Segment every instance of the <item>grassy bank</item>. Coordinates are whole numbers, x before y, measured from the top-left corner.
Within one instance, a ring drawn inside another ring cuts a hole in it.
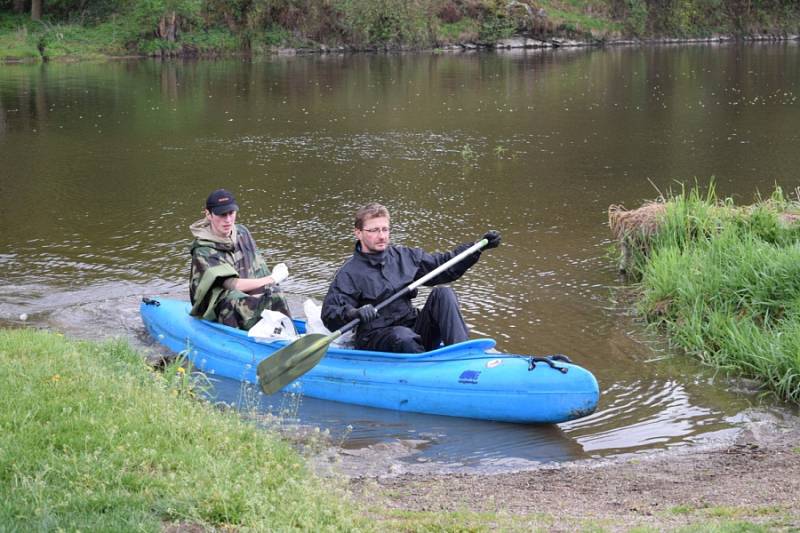
[[[657,211],[657,222],[649,227],[645,224],[628,232],[625,237],[631,254],[628,272],[639,281],[639,307],[649,323],[665,331],[674,344],[707,363],[760,381],[779,398],[796,403],[800,402],[800,224],[797,220],[800,204],[789,200],[777,189],[770,198],[745,207],[736,206],[730,198],[718,199],[712,186],[705,195],[696,188],[669,197],[663,210]]]
[[[510,37],[519,36],[540,40],[571,39],[593,43],[635,38],[705,38],[718,35],[745,37],[783,36],[800,33],[800,4],[793,0],[767,0],[756,2],[705,0],[681,0],[667,3],[648,0],[408,0],[241,0],[222,2],[215,0],[113,0],[89,4],[75,0],[45,3],[41,20],[33,20],[25,8],[30,2],[0,0],[0,60],[38,60],[128,55],[180,56],[225,54],[234,52],[267,53],[283,48],[365,50],[428,49],[453,45],[490,46]]]
[[[2,330],[0,338],[0,530],[159,531],[172,524],[207,529],[350,531],[361,528],[342,495],[329,480],[324,484],[307,471],[303,460],[285,443],[241,421],[236,414],[223,413],[186,395],[185,380],[153,373],[143,365],[142,359],[123,343],[96,344],[69,342],[59,335],[28,330]]]

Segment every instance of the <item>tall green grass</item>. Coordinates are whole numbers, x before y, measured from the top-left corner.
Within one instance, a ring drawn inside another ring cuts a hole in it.
[[[0,530],[159,531],[172,524],[191,529],[349,531],[361,528],[333,481],[319,482],[289,445],[241,420],[236,414],[223,412],[181,393],[186,381],[149,372],[141,358],[122,342],[95,344],[70,342],[56,335],[28,330],[2,330],[0,338]]]
[[[137,39],[137,32],[130,22],[121,17],[97,24],[84,26],[79,24],[64,22],[32,21],[25,17],[0,12],[0,60],[42,61],[52,59],[97,59],[128,54],[136,50],[129,50],[128,43],[133,42]]]
[[[17,60],[28,61],[39,60],[41,55],[37,47],[38,39],[33,37],[26,26],[22,26],[10,27],[4,24],[0,24],[0,60]],[[0,16],[0,23],[4,19]]]
[[[787,200],[779,189],[768,199],[747,207],[736,207],[731,199],[718,200],[712,185],[705,195],[696,188],[669,197],[658,229],[634,261],[633,274],[640,278],[640,308],[648,322],[666,331],[672,342],[705,362],[759,380],[778,397],[795,403],[800,402],[800,225],[785,214],[800,212],[799,204]]]

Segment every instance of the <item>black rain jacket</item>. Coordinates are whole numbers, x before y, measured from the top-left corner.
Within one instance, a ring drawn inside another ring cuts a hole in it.
[[[350,321],[347,314],[352,310],[367,304],[377,305],[410,284],[473,245],[472,242],[460,245],[450,252],[428,253],[421,249],[395,245],[390,245],[384,252],[371,254],[362,253],[360,242],[356,242],[354,253],[339,269],[324,299],[321,314],[322,321],[329,330],[335,331]],[[416,291],[398,299],[385,308],[381,309],[377,318],[367,324],[359,325],[356,336],[356,346],[363,346],[370,335],[378,329],[399,325],[412,327],[419,311],[411,304]],[[480,259],[479,250],[425,283],[427,287],[455,281]]]

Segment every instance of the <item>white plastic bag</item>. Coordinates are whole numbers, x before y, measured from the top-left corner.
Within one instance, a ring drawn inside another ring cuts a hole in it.
[[[258,342],[268,343],[277,340],[293,340],[299,337],[291,318],[280,312],[269,310],[263,310],[261,314],[261,318],[248,332],[248,336]]]
[[[321,306],[317,305],[312,299],[306,299],[303,305],[304,312],[306,316],[306,333],[317,333],[327,335],[332,334],[325,326],[321,319]],[[353,331],[349,331],[331,343],[334,345],[344,347],[354,347]]]
[[[306,333],[319,333],[327,335],[331,333],[324,325],[321,319],[321,307],[317,305],[312,299],[306,299],[304,302],[303,307],[307,322],[306,325]]]

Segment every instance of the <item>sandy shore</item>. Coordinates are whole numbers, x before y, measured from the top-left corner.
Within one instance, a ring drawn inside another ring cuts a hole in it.
[[[733,441],[710,447],[673,450],[613,460],[590,460],[506,474],[478,475],[467,474],[433,475],[408,474],[354,477],[349,482],[354,496],[371,509],[460,512],[484,512],[513,517],[498,529],[536,529],[567,531],[598,526],[610,531],[623,531],[639,525],[661,531],[679,528],[688,524],[710,524],[719,519],[762,524],[771,530],[800,530],[800,425],[776,424],[773,419],[748,423]],[[378,510],[375,520],[382,519]]]

